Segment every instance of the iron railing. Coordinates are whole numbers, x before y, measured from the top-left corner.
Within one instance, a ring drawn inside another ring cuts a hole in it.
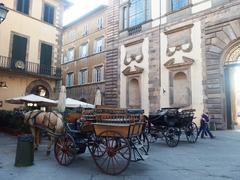
[[[141,25],[137,25],[133,27],[128,28],[128,32],[129,36],[137,34],[141,32],[142,32],[142,25],[140,24]]]
[[[35,75],[42,76],[46,76],[50,78],[54,78],[59,79],[61,78],[61,69],[60,67],[56,67],[44,65],[32,62],[27,61],[15,60],[11,58],[3,56],[0,55],[0,68],[2,69],[9,70],[13,72],[30,74]]]

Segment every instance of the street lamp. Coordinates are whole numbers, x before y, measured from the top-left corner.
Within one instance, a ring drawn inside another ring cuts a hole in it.
[[[4,21],[8,12],[8,10],[4,5],[3,3],[0,3],[0,24]]]
[[[7,86],[6,81],[0,81],[0,88],[7,88]]]

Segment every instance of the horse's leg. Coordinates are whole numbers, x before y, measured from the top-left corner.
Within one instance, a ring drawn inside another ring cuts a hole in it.
[[[34,149],[37,150],[38,146],[37,148],[36,141],[36,128],[32,127],[30,129],[33,136],[34,142],[33,141],[34,145]]]
[[[50,136],[50,139],[48,145],[46,154],[49,155],[50,155],[51,149],[51,147],[54,141],[54,137],[52,136]]]
[[[37,131],[35,131],[36,137],[36,144],[37,150],[40,143],[40,131],[37,127],[35,130]]]

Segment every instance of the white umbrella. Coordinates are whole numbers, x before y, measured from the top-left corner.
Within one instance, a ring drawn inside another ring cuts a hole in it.
[[[66,90],[65,86],[62,86],[60,91],[58,103],[57,108],[59,112],[64,112],[65,111],[66,103]]]
[[[93,104],[97,105],[101,105],[101,92],[99,88],[98,88],[96,92],[95,99],[95,103]]]
[[[91,108],[91,109],[95,108],[95,106],[91,104],[87,103],[77,100],[71,98],[67,98],[66,101],[66,107],[72,108],[76,108],[80,107],[85,108]]]
[[[29,94],[29,95],[17,97],[9,99],[6,100],[7,103],[16,104],[31,103],[39,103],[43,105],[56,105],[56,101],[49,99],[39,96],[33,94]]]

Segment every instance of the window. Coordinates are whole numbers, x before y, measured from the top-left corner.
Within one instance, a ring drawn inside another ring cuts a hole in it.
[[[44,13],[43,20],[48,23],[53,24],[54,22],[54,7],[48,4],[44,4]]]
[[[184,7],[188,5],[189,4],[189,0],[174,0],[170,1],[172,2],[172,11],[175,11]]]
[[[104,67],[102,66],[98,66],[94,68],[93,71],[93,82],[100,82],[104,80]]]
[[[97,19],[97,29],[100,30],[103,28],[103,17],[101,17]]]
[[[129,27],[135,26],[139,24],[144,22],[145,20],[145,1],[143,0],[131,0],[131,3],[129,9]]]
[[[95,45],[95,53],[99,53],[103,51],[104,47],[104,38],[102,37],[97,39],[96,38]]]
[[[29,10],[30,0],[17,0],[17,6],[16,10],[23,13],[28,15],[29,14]]]
[[[85,25],[84,26],[82,30],[82,36],[87,36],[88,34],[88,25],[87,24]]]
[[[68,33],[68,38],[69,42],[71,42],[75,40],[76,38],[76,34],[75,30],[73,30]]]
[[[67,53],[68,61],[68,62],[71,61],[75,60],[74,59],[74,48],[70,48],[72,49],[68,49],[68,55]]]
[[[87,83],[88,81],[88,72],[86,68],[85,70],[81,70],[79,73],[79,85],[82,85]]]
[[[127,7],[124,7],[123,10],[123,29],[126,29],[128,26],[128,12]]]
[[[84,58],[84,57],[88,56],[88,43],[86,43],[80,46],[80,58]]]
[[[69,87],[73,86],[74,78],[74,74],[72,73],[68,73],[66,77],[66,87]]]
[[[129,3],[123,6],[121,12],[122,10],[122,28],[124,29],[138,25],[150,19],[150,0],[130,0]]]

